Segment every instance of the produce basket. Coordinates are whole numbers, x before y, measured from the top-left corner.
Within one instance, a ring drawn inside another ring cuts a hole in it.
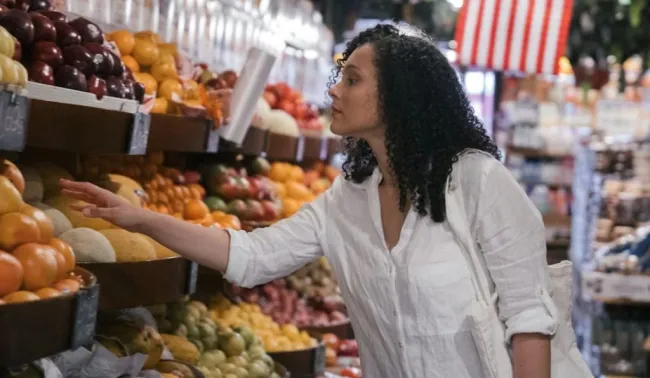
[[[174,115],[151,114],[151,126],[147,150],[152,151],[198,152],[204,152],[206,149],[206,137],[208,128],[211,127],[211,121],[203,118],[194,118],[182,117]]]
[[[320,336],[324,334],[330,333],[336,335],[339,339],[344,340],[348,339],[353,338],[351,323],[349,320],[333,325],[318,327],[320,326],[304,327],[299,328],[306,331],[311,334]]]
[[[273,359],[275,361],[284,366],[290,374],[292,378],[313,378],[318,376],[324,374],[326,358],[325,353],[326,348],[324,343],[320,342],[318,346],[312,348],[295,351],[285,352],[278,352],[268,353]]]
[[[19,365],[68,350],[92,344],[95,333],[95,328],[99,295],[96,277],[88,271],[77,266],[74,272],[83,278],[84,282],[83,288],[77,294],[30,302],[0,305],[0,367],[10,367]]]
[[[269,132],[268,134],[266,152],[267,156],[270,160],[289,161],[295,161],[297,152],[298,142],[298,138],[290,136]]]
[[[320,136],[302,136],[301,141],[303,149],[302,156],[301,160],[312,161],[324,159],[328,156],[328,139]]]
[[[342,148],[342,140],[339,138],[329,138],[328,141],[328,153],[327,160],[328,160],[333,156],[341,152]]]
[[[265,150],[267,141],[267,135],[268,131],[252,126],[249,128],[241,147],[243,153],[247,155],[259,155]]]
[[[180,257],[175,257],[166,259],[138,262],[114,263],[86,263],[80,265],[95,275],[101,287],[101,293],[99,303],[99,310],[123,309],[171,302],[194,292],[196,287],[198,265]]]

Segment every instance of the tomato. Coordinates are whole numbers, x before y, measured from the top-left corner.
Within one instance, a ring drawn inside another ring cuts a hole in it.
[[[361,370],[357,368],[350,367],[348,368],[344,368],[341,373],[342,378],[343,377],[356,378],[361,378]]]

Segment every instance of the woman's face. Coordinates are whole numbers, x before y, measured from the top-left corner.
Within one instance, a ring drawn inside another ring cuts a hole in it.
[[[376,70],[373,62],[374,54],[371,45],[367,44],[358,48],[351,54],[342,68],[339,82],[328,91],[332,99],[332,105],[333,121],[331,127],[332,132],[339,135],[362,138],[366,137],[371,133],[381,128],[378,109],[378,100]]]

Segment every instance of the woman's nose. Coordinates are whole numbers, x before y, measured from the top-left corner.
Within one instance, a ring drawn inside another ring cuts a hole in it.
[[[329,96],[333,99],[337,98],[339,97],[338,93],[338,89],[340,82],[337,82],[336,84],[329,88],[327,92]]]

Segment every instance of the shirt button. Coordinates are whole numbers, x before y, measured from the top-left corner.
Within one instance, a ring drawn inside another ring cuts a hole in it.
[[[401,342],[399,342],[398,345],[400,349],[403,347],[403,346]]]

